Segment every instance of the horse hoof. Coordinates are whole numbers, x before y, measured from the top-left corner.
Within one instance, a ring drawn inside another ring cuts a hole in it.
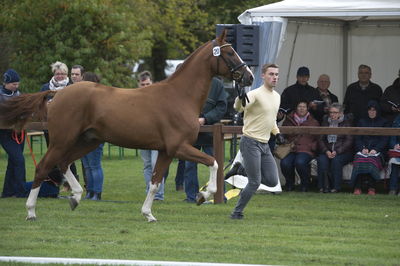
[[[78,205],[78,201],[74,198],[72,196],[69,200],[70,207],[72,211],[75,210],[75,209]]]
[[[27,216],[26,219],[26,221],[36,221],[36,217],[34,216]]]
[[[153,222],[157,222],[157,219],[150,213],[142,213],[142,215],[146,218],[149,223]]]
[[[196,202],[197,206],[201,205],[202,204],[205,202],[205,198],[202,193],[199,192],[196,196]]]

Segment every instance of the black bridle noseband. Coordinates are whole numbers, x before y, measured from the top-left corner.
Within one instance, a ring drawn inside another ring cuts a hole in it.
[[[221,57],[228,67],[232,75],[232,79],[235,80],[235,87],[237,91],[238,95],[238,97],[242,100],[242,104],[244,108],[246,106],[246,102],[249,102],[249,99],[243,87],[241,87],[240,83],[244,75],[244,72],[240,72],[239,69],[247,66],[247,64],[243,62],[235,66],[222,55],[221,50],[221,49],[225,47],[232,46],[231,44],[227,43],[224,44],[220,46],[219,47],[215,40],[212,41],[213,45],[213,56],[217,57],[217,72],[218,74],[219,66],[219,57],[220,59]]]
[[[218,74],[219,66],[219,58],[221,58],[225,62],[229,69],[232,75],[232,79],[236,81],[236,82],[240,82],[242,80],[244,73],[237,71],[241,68],[247,66],[247,64],[243,62],[235,66],[222,55],[221,50],[222,48],[232,46],[232,44],[226,43],[220,46],[219,47],[215,40],[212,41],[213,45],[213,55],[218,58],[217,59],[217,72]]]

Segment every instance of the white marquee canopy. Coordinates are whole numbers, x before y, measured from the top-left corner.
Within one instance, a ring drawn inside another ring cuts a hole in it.
[[[304,65],[309,67],[311,72],[310,84],[316,87],[316,81],[320,74],[328,74],[331,78],[331,90],[343,101],[346,85],[357,80],[357,67],[361,64],[366,64],[372,66],[372,80],[380,85],[384,89],[392,83],[397,76],[400,66],[400,0],[323,0],[285,0],[276,3],[258,7],[247,10],[238,17],[239,21],[243,24],[253,24],[260,25],[260,64],[275,62],[280,65],[280,80],[277,90],[281,91],[287,86],[295,82],[297,68]],[[262,83],[259,78],[254,86],[258,86]],[[256,76],[260,73],[256,70]]]

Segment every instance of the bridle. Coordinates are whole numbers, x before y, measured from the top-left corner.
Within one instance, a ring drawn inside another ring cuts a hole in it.
[[[237,71],[241,68],[247,66],[247,64],[243,62],[235,66],[223,56],[220,50],[225,47],[228,47],[233,45],[229,43],[226,43],[220,46],[217,44],[215,40],[212,41],[213,45],[213,56],[217,57],[217,72],[218,74],[219,66],[219,58],[223,58],[222,59],[228,67],[232,75],[232,79],[236,81],[236,82],[240,82],[242,80],[244,73]]]

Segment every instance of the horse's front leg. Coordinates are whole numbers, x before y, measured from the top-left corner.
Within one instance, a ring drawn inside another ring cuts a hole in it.
[[[210,174],[209,181],[207,186],[206,191],[201,191],[197,194],[196,201],[197,205],[200,205],[207,200],[216,193],[217,189],[217,177],[218,165],[216,161],[213,162],[215,163],[211,166],[209,166]]]
[[[70,169],[70,165],[69,165],[66,172],[65,171],[64,176],[71,187],[72,193],[69,200],[71,210],[73,210],[78,206],[82,196],[83,190],[81,186],[75,177]]]
[[[148,193],[142,207],[141,212],[144,217],[149,221],[147,222],[154,222],[158,220],[152,215],[152,210],[151,210],[155,195],[159,188],[163,178],[163,176],[172,160],[172,158],[168,156],[165,152],[159,150],[157,160],[155,167],[153,171],[153,175],[150,183]]]
[[[28,214],[26,218],[27,221],[32,221],[36,220],[36,214],[35,209],[39,192],[40,190],[40,184],[38,187],[32,188],[30,192],[26,203],[26,207]]]
[[[200,205],[207,200],[216,193],[217,189],[217,177],[218,165],[215,159],[211,156],[210,156],[203,152],[188,144],[185,144],[180,146],[176,154],[177,158],[194,162],[201,163],[209,167],[210,171],[210,175],[208,185],[206,191],[202,191],[198,193],[196,199],[197,205]]]

